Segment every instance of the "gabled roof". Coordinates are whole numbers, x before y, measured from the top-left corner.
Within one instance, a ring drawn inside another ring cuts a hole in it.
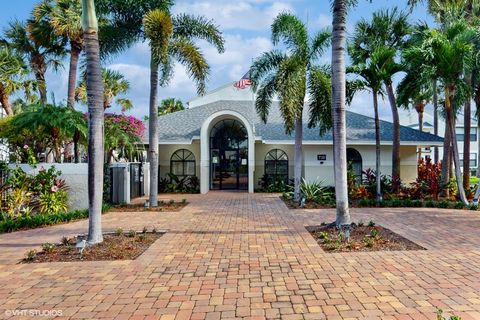
[[[272,104],[267,123],[263,123],[256,113],[251,101],[231,101],[221,100],[159,117],[159,137],[160,143],[190,143],[192,139],[199,138],[201,126],[209,116],[219,111],[230,110],[242,114],[251,124],[257,138],[267,143],[293,143],[293,135],[287,135],[284,129],[283,120],[280,113],[278,101]],[[346,115],[347,135],[347,143],[374,144],[375,140],[374,119],[370,117],[347,111]],[[402,144],[432,145],[441,143],[443,138],[407,127],[402,125],[400,133]],[[305,110],[303,136],[304,144],[327,144],[332,142],[332,130],[319,137],[318,128],[307,128],[308,119],[307,110]],[[393,133],[393,124],[386,121],[381,121],[381,143],[388,143],[392,141]]]

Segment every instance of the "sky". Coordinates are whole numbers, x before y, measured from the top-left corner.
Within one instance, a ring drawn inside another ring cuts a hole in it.
[[[226,52],[219,54],[207,44],[200,41],[199,45],[211,67],[211,71],[207,85],[207,91],[239,79],[245,74],[254,58],[273,48],[270,38],[270,26],[273,20],[279,13],[287,11],[294,13],[307,24],[310,34],[331,26],[331,9],[329,0],[284,0],[280,1],[262,0],[240,0],[236,1],[220,0],[176,0],[173,13],[192,13],[213,19],[222,31],[226,42]],[[134,108],[126,113],[142,118],[148,114],[149,90],[149,51],[147,43],[139,43],[114,58],[104,62],[104,66],[121,72],[130,83],[131,88],[127,95],[133,102]],[[176,65],[174,77],[168,87],[159,89],[159,101],[168,97],[180,98],[184,103],[197,96],[195,86],[181,65]],[[363,18],[369,20],[374,11],[395,7],[407,10],[406,0],[377,0],[372,2],[365,0],[359,0],[358,5],[349,12],[347,27],[350,35],[356,22]],[[38,0],[4,1],[0,15],[0,27],[2,31],[12,19],[24,20],[28,18],[34,5]],[[57,103],[66,101],[68,63],[66,59],[63,69],[56,72],[49,71],[47,75],[47,86],[50,100],[53,92]],[[371,96],[367,91],[356,95],[348,110],[372,116],[373,112]],[[424,6],[419,6],[414,9],[410,16],[411,22],[422,21],[433,23]],[[380,100],[380,115],[382,119],[390,120],[392,115],[387,101]],[[331,52],[327,50],[321,61],[329,63]],[[113,107],[111,111],[119,112],[119,107]],[[79,105],[75,108],[85,110],[85,106]]]

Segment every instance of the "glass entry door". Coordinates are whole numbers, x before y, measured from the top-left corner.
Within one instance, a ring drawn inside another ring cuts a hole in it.
[[[234,120],[224,120],[215,125],[212,131],[210,144],[211,182],[210,186],[212,190],[248,190],[248,140],[245,127],[239,122]]]

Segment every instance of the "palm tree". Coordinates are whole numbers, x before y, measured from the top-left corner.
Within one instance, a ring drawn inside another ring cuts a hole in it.
[[[30,68],[35,76],[37,82],[40,99],[44,105],[47,101],[47,89],[45,79],[45,73],[50,66],[56,71],[61,65],[61,60],[65,54],[64,47],[64,43],[61,38],[55,35],[50,25],[43,21],[37,22],[30,20],[26,23],[15,20],[10,22],[8,28],[5,32],[5,39],[3,40],[8,46],[16,51],[19,55],[23,56],[28,60]]]
[[[0,48],[0,102],[7,116],[14,114],[9,99],[11,95],[22,89],[24,90],[27,97],[31,96],[31,91],[35,88],[36,84],[35,81],[29,80],[27,77],[29,73],[28,69],[21,56],[20,56],[10,49],[6,47]]]
[[[76,0],[44,0],[35,6],[33,13],[36,23],[46,23],[50,24],[55,34],[58,36],[68,40],[70,47],[70,59],[68,79],[67,98],[67,106],[73,108],[75,95],[75,87],[76,83],[79,58],[84,46],[83,32],[81,22],[81,18],[82,10],[80,1]]]
[[[383,95],[382,84],[382,76],[381,72],[383,60],[382,59],[381,51],[377,50],[373,52],[371,57],[366,61],[362,61],[361,55],[355,51],[355,46],[349,46],[349,52],[353,65],[346,69],[351,73],[353,73],[361,77],[363,80],[364,87],[369,89],[371,91],[372,95],[374,111],[376,147],[376,197],[377,201],[382,201],[381,180],[381,161],[380,130],[380,123],[378,107],[378,96]]]
[[[359,56],[363,56],[363,61],[367,61],[372,55],[375,50],[381,50],[384,62],[382,65],[382,76],[392,113],[393,125],[392,176],[395,181],[399,181],[400,177],[400,121],[393,84],[393,76],[403,69],[401,64],[397,62],[399,51],[405,47],[407,37],[411,30],[408,20],[408,15],[395,8],[392,10],[382,10],[374,13],[371,22],[362,19],[357,25],[354,45],[355,51],[359,51]],[[398,190],[399,184],[395,183],[394,189]]]
[[[102,76],[104,88],[104,94],[103,105],[104,109],[111,108],[112,100],[119,95],[122,95],[128,92],[130,88],[130,84],[120,72],[103,68],[102,71]],[[82,80],[76,89],[75,96],[77,101],[87,102],[86,78],[85,74]],[[115,101],[121,108],[123,112],[130,109],[134,106],[129,98],[117,98]]]
[[[348,202],[347,162],[346,157],[346,74],[345,61],[347,6],[355,2],[351,0],[333,0],[332,39],[332,78],[331,82],[332,94],[332,107],[334,147],[335,181],[336,207],[336,223],[337,227],[351,224]]]
[[[471,42],[473,38],[478,37],[478,29],[470,27],[464,20],[453,19],[452,21],[446,21],[440,30],[433,29],[424,31],[423,36],[424,41],[418,45],[406,50],[405,54],[405,58],[412,61],[413,64],[419,68],[419,76],[426,75],[433,75],[437,78],[442,81],[445,98],[445,109],[446,121],[453,149],[453,156],[455,168],[455,175],[459,197],[464,204],[468,204],[464,191],[460,169],[459,153],[455,131],[455,122],[456,108],[458,108],[458,102],[461,98],[461,90],[466,87],[465,80],[462,76],[464,70],[468,68],[469,63],[472,59],[474,51],[474,47]]]
[[[88,243],[91,244],[99,243],[103,241],[101,222],[103,187],[104,143],[103,139],[104,135],[104,111],[103,104],[104,94],[100,60],[100,52],[98,36],[98,24],[95,11],[94,0],[82,0],[82,22],[83,36],[85,47],[86,60],[87,80],[86,84],[88,101],[88,154],[89,158],[88,165],[89,219]]]
[[[287,134],[295,133],[294,174],[294,201],[300,202],[300,186],[302,178],[302,167],[303,111],[306,104],[310,110],[310,126],[320,125],[321,134],[331,127],[331,115],[328,111],[330,103],[329,82],[330,76],[318,66],[318,60],[325,49],[330,43],[330,32],[326,31],[318,32],[310,39],[306,25],[291,13],[282,13],[276,17],[272,25],[272,41],[275,46],[287,48],[285,53],[277,49],[264,53],[254,61],[250,69],[250,76],[253,82],[254,91],[258,90],[255,105],[257,112],[263,121],[267,122],[270,108],[275,95],[280,99],[280,111],[283,117],[285,130]],[[308,102],[305,98],[308,93],[311,97]]]
[[[173,75],[173,64],[175,60],[185,66],[190,77],[196,82],[198,94],[203,94],[205,90],[205,84],[209,71],[209,66],[201,52],[193,40],[204,40],[216,47],[219,53],[224,51],[224,40],[217,26],[211,21],[199,16],[180,14],[172,17],[169,12],[159,9],[155,9],[146,14],[143,22],[145,37],[148,39],[151,51],[150,76],[150,101],[149,124],[149,149],[150,171],[150,193],[149,200],[151,206],[158,206],[158,108],[157,104],[158,86],[165,87]]]
[[[185,109],[183,105],[182,101],[174,98],[168,98],[163,100],[162,99],[161,105],[158,109],[158,113],[159,115],[163,115],[175,112],[184,110]]]

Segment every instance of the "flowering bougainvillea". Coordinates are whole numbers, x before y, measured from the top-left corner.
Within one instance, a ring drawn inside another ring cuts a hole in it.
[[[145,126],[142,120],[137,119],[133,116],[129,116],[122,114],[117,114],[105,113],[105,123],[110,122],[119,126],[123,130],[127,133],[133,134],[140,138],[142,137],[145,131]]]

